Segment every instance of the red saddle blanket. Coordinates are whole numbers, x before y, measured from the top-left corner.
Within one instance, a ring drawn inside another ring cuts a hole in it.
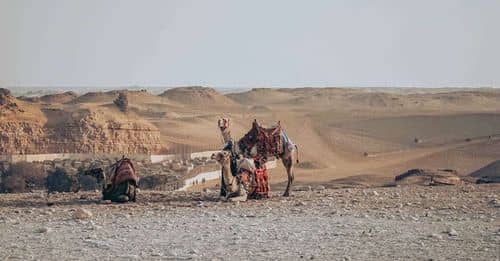
[[[257,152],[259,155],[267,157],[281,155],[284,151],[283,141],[281,135],[281,126],[279,125],[275,127],[269,128],[264,128],[254,121],[251,129],[239,142],[240,147],[245,154],[249,154],[253,146],[256,146]]]
[[[281,127],[269,128],[265,128],[258,126],[257,146],[257,150],[260,155],[270,156],[279,155],[283,153],[283,145],[281,137]]]
[[[116,186],[127,180],[133,181],[136,186],[137,184],[139,179],[136,174],[134,166],[131,160],[125,158],[119,161],[112,166],[112,170],[111,183],[115,186]]]
[[[266,198],[268,197],[269,187],[267,170],[265,167],[256,170],[255,173],[256,186],[254,191],[250,195],[250,197],[255,198]]]
[[[248,199],[259,199],[268,197],[269,190],[268,175],[267,170],[264,166],[263,168],[257,168],[253,174],[250,175],[248,171],[243,171],[240,175],[240,179],[248,193]]]

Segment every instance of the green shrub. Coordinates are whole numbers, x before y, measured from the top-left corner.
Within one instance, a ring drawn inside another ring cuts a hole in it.
[[[10,168],[1,175],[2,181],[0,188],[0,191],[6,193],[20,193],[24,192],[28,189],[42,189],[45,187],[45,183],[46,173],[40,165],[32,163],[24,162],[19,162],[11,165]]]
[[[46,182],[47,189],[49,193],[54,192],[69,192],[72,190],[73,184],[74,183],[72,178],[68,175],[65,169],[57,167],[54,171],[53,171],[49,173],[47,177]]]

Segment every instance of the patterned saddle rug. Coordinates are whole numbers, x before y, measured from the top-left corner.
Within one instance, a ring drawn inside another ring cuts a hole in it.
[[[130,159],[126,158],[122,158],[110,167],[110,171],[111,175],[109,180],[103,191],[103,200],[110,200],[114,202],[119,202],[136,201],[136,190],[139,179],[136,174],[134,166]]]
[[[268,157],[275,156],[283,154],[284,150],[282,134],[282,129],[280,123],[278,122],[277,126],[270,128],[265,128],[259,125],[255,119],[252,125],[251,129],[239,142],[240,147],[246,155],[250,155],[251,150],[255,146],[259,156]]]
[[[131,181],[135,184],[137,184],[139,179],[137,175],[136,174],[134,166],[130,159],[126,158],[123,158],[111,166],[111,175],[110,179],[112,184],[116,186],[121,183],[125,181]]]
[[[255,199],[268,198],[269,188],[268,181],[268,177],[267,170],[264,168],[258,169],[253,173],[245,172],[240,173],[239,178],[244,187],[247,192],[247,199]]]

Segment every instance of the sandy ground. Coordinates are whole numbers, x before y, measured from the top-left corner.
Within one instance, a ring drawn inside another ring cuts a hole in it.
[[[139,259],[156,260],[292,260],[310,259],[325,260],[500,260],[500,185],[464,185],[453,187],[432,187],[410,186],[383,188],[370,188],[326,189],[322,187],[298,187],[291,197],[286,198],[273,194],[270,199],[237,203],[219,201],[215,192],[202,193],[141,192],[137,203],[119,205],[98,201],[98,193],[60,194],[51,196],[50,201],[54,205],[48,206],[46,196],[41,193],[0,195],[0,260],[127,260]],[[82,208],[89,211],[91,216],[79,215],[80,219],[74,217]]]
[[[128,92],[130,111],[121,113],[113,104],[118,92],[90,93],[75,98],[70,95],[47,97],[39,101],[14,100],[24,112],[1,117],[0,123],[28,122],[44,126],[44,131],[58,133],[70,117],[79,117],[87,112],[97,113],[104,120],[113,119],[124,122],[136,122],[159,129],[161,143],[175,149],[188,145],[199,149],[222,143],[216,122],[221,117],[230,117],[232,134],[237,140],[246,133],[254,119],[268,125],[280,120],[287,133],[299,146],[301,165],[296,168],[296,183],[312,185],[312,190],[295,191],[290,199],[281,197],[286,176],[282,166],[270,171],[270,180],[274,193],[271,199],[237,204],[219,201],[215,192],[203,193],[141,192],[138,203],[121,205],[98,202],[98,194],[59,194],[51,197],[52,206],[48,206],[44,193],[9,195],[0,195],[0,259],[41,260],[101,259],[124,260],[134,259],[181,260],[185,259],[206,260],[297,260],[301,259],[344,260],[500,260],[500,185],[444,187],[337,188],[347,186],[379,186],[391,182],[395,176],[413,168],[454,169],[463,177],[500,158],[500,93],[496,90],[448,90],[408,93],[400,91],[378,92],[362,89],[258,89],[241,93],[223,95],[206,88],[190,88],[167,92],[159,96],[143,92]],[[80,219],[73,218],[83,208],[91,212],[91,217]],[[13,128],[11,135],[17,138],[19,131]],[[205,185],[213,188],[214,181]]]

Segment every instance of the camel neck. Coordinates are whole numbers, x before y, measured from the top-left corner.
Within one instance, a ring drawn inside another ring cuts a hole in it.
[[[227,173],[231,173],[230,167],[230,163],[229,161],[221,165],[221,168],[222,174]]]
[[[225,143],[229,142],[232,139],[230,130],[227,128],[223,130],[221,130],[221,132],[222,136]]]

